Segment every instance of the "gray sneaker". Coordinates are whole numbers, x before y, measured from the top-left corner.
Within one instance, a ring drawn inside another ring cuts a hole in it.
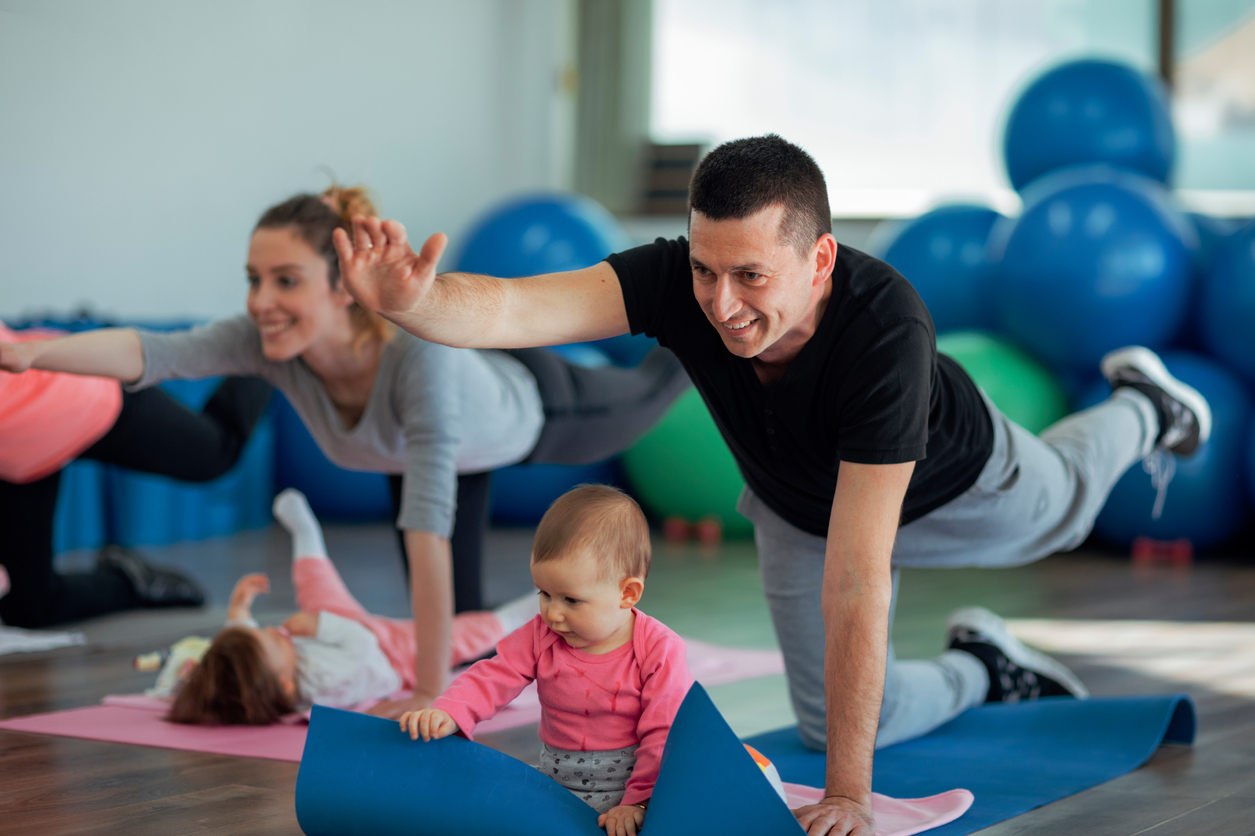
[[[972,607],[954,611],[947,619],[947,647],[971,654],[984,664],[989,674],[990,686],[986,702],[1014,703],[1050,696],[1068,696],[1082,699],[1089,696],[1088,691],[1073,672],[1054,659],[1023,644],[1010,633],[1005,621],[987,609]]]
[[[1155,447],[1187,457],[1209,439],[1212,425],[1212,414],[1207,402],[1199,392],[1171,375],[1157,354],[1142,346],[1130,346],[1110,352],[1101,360],[1101,372],[1114,389],[1129,387],[1147,396],[1153,404],[1159,419],[1159,433]]]

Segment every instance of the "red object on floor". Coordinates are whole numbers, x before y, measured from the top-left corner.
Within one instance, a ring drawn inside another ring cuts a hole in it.
[[[1189,539],[1183,538],[1171,541],[1159,541],[1142,535],[1133,541],[1131,554],[1133,563],[1143,565],[1168,565],[1185,566],[1193,563],[1194,547]]]
[[[693,533],[701,544],[708,547],[718,546],[722,539],[722,523],[720,518],[716,516],[707,516],[693,526]]]
[[[677,543],[685,541],[689,538],[691,531],[691,527],[687,520],[679,517],[667,517],[663,524],[663,531],[664,537],[668,542]]]

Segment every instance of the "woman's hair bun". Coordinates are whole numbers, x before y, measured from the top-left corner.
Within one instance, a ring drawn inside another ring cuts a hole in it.
[[[344,226],[348,227],[352,217],[359,215],[369,216],[378,214],[376,204],[369,189],[364,186],[343,187],[336,185],[332,185],[322,193],[321,198],[337,215]]]

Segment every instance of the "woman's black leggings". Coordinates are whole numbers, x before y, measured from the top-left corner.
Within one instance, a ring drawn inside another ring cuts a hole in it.
[[[205,482],[223,475],[234,465],[258,421],[264,413],[271,394],[271,385],[254,378],[227,378],[198,414],[156,387],[123,395],[122,409],[112,428],[79,457],[191,482]],[[34,482],[20,485],[0,480],[0,564],[5,565],[12,589],[0,602],[0,619],[13,626],[44,627],[103,614],[137,605],[130,584],[117,572],[97,570],[84,573],[57,573],[53,567],[53,521],[60,479],[59,472]]]
[[[554,352],[539,347],[507,351],[527,367],[537,381],[546,423],[526,463],[593,464],[623,452],[651,427],[691,384],[679,360],[668,349],[656,348],[635,368],[600,367],[591,369],[573,365]],[[454,529],[451,542],[455,613],[484,609],[481,578],[483,544],[490,513],[491,472],[459,475]],[[394,515],[399,515],[402,477],[390,476]],[[403,536],[399,530],[402,560],[408,583],[409,571]]]

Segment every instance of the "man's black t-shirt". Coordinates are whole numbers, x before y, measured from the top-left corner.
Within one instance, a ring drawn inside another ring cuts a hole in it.
[[[902,508],[902,524],[911,522],[958,496],[974,483],[992,451],[993,425],[977,387],[957,363],[936,351],[934,327],[926,308],[910,283],[889,265],[848,247],[839,246],[830,299],[816,331],[778,382],[767,388],[759,380],[750,361],[730,353],[700,308],[693,293],[688,241],[663,239],[607,258],[619,277],[632,332],[654,336],[680,359],[708,407],[750,488],[775,512],[798,529],[826,537],[840,461],[870,464],[917,462]]]

